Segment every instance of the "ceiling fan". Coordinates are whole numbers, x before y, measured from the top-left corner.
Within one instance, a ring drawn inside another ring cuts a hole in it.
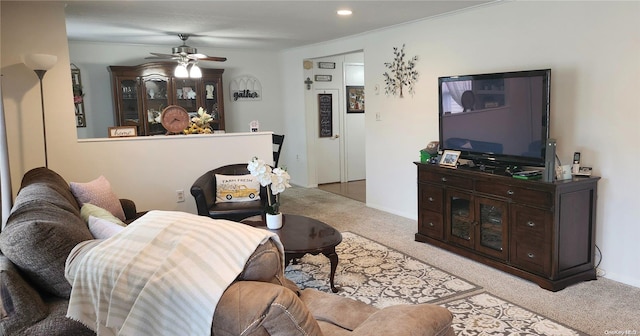
[[[189,63],[194,63],[198,61],[212,61],[223,62],[227,60],[225,57],[217,57],[209,56],[204,54],[198,53],[196,48],[186,45],[186,42],[190,36],[189,34],[178,34],[178,36],[184,43],[180,46],[172,48],[172,54],[167,54],[150,52],[154,56],[145,58],[147,59],[164,60],[170,59],[171,60],[176,60],[180,63],[188,64]]]

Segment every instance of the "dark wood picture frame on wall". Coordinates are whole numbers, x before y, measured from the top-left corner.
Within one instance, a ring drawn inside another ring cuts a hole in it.
[[[318,94],[318,102],[319,124],[319,137],[322,138],[333,137],[333,124],[332,113],[333,115],[332,106],[332,94]]]
[[[346,108],[347,113],[365,113],[365,99],[364,86],[346,86],[346,96],[347,110]]]

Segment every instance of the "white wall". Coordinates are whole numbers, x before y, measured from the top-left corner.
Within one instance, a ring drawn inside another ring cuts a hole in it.
[[[36,74],[22,63],[21,55],[33,53],[46,53],[59,56],[57,64],[46,73],[43,80],[47,130],[49,167],[62,175],[67,181],[86,182],[103,175],[110,181],[114,190],[118,196],[133,199],[141,210],[157,209],[196,212],[195,203],[189,192],[190,187],[197,177],[209,170],[225,164],[246,162],[254,156],[270,159],[272,155],[271,132],[249,133],[230,133],[222,135],[206,135],[143,137],[124,139],[77,140],[72,96],[69,54],[66,35],[63,4],[43,2],[3,2],[1,14],[2,42],[1,55],[3,99],[5,109],[11,174],[14,195],[20,185],[20,179],[26,171],[44,164],[40,92]],[[176,204],[176,189],[185,191],[186,202]],[[272,127],[277,128],[279,118],[276,113]],[[237,113],[249,114],[258,112],[247,109]],[[277,91],[272,94],[275,101],[279,95]],[[269,127],[270,120],[263,125]],[[110,97],[110,91],[103,94]]]
[[[602,176],[599,185],[596,241],[604,256],[600,267],[607,272],[607,277],[640,287],[640,255],[635,247],[640,231],[640,226],[633,210],[639,205],[636,192],[640,187],[640,179],[634,169],[640,165],[636,147],[640,120],[640,102],[635,95],[640,83],[640,31],[636,23],[640,21],[640,2],[539,2],[517,1],[491,5],[357,36],[285,51],[282,58],[284,78],[283,86],[291,98],[284,105],[287,132],[300,139],[290,153],[303,152],[310,142],[309,136],[302,133],[306,120],[299,114],[304,107],[302,60],[347,52],[360,49],[364,50],[367,106],[366,129],[367,205],[411,218],[417,218],[416,169],[412,162],[418,160],[420,151],[429,141],[438,139],[437,76],[546,68],[552,68],[551,119],[551,136],[558,140],[558,155],[563,163],[569,162],[574,151],[582,151],[583,165],[593,166],[595,175]],[[393,60],[392,48],[406,44],[405,51],[409,57],[419,55],[417,69],[420,74],[415,96],[407,95],[403,99],[374,94],[373,88],[378,84],[384,93],[384,63]],[[309,179],[313,157],[289,166],[300,184]],[[379,113],[382,119],[376,122],[375,115]]]
[[[249,121],[258,120],[262,131],[282,132],[281,117],[280,87],[277,80],[281,72],[278,66],[278,53],[271,51],[257,51],[249,53],[240,50],[203,48],[198,47],[198,51],[209,55],[227,57],[227,62],[200,62],[199,65],[204,68],[220,68],[225,70],[223,74],[223,84],[226,132],[249,132]],[[85,107],[87,115],[88,128],[78,128],[78,138],[107,137],[107,127],[114,126],[113,105],[110,77],[108,65],[135,65],[150,62],[144,58],[150,56],[150,52],[169,53],[171,46],[135,45],[123,45],[108,43],[84,42],[70,41],[69,46],[70,61],[80,68],[85,96]],[[252,75],[260,81],[263,89],[261,101],[233,101],[230,97],[229,85],[233,79],[244,75]],[[197,46],[195,38],[189,45]],[[176,46],[182,43],[176,36]]]

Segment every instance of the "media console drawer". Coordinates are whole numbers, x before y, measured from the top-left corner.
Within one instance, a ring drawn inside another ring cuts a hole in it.
[[[497,183],[494,181],[477,181],[475,191],[507,198],[520,203],[527,203],[547,208],[551,207],[553,203],[553,199],[551,193],[543,191],[528,189],[504,183]]]
[[[418,175],[419,182],[427,182],[467,189],[473,188],[473,180],[463,177],[457,176],[452,174],[444,173],[437,173],[424,171],[420,171]]]
[[[441,187],[429,185],[421,185],[420,198],[419,202],[424,209],[432,211],[441,213],[443,209],[443,190]]]

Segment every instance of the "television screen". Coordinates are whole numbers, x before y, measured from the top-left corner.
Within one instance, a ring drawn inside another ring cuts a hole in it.
[[[439,77],[439,99],[440,145],[441,149],[460,150],[462,159],[468,159],[481,164],[544,166],[545,156],[545,144],[549,136],[550,69],[486,74],[443,77]]]

